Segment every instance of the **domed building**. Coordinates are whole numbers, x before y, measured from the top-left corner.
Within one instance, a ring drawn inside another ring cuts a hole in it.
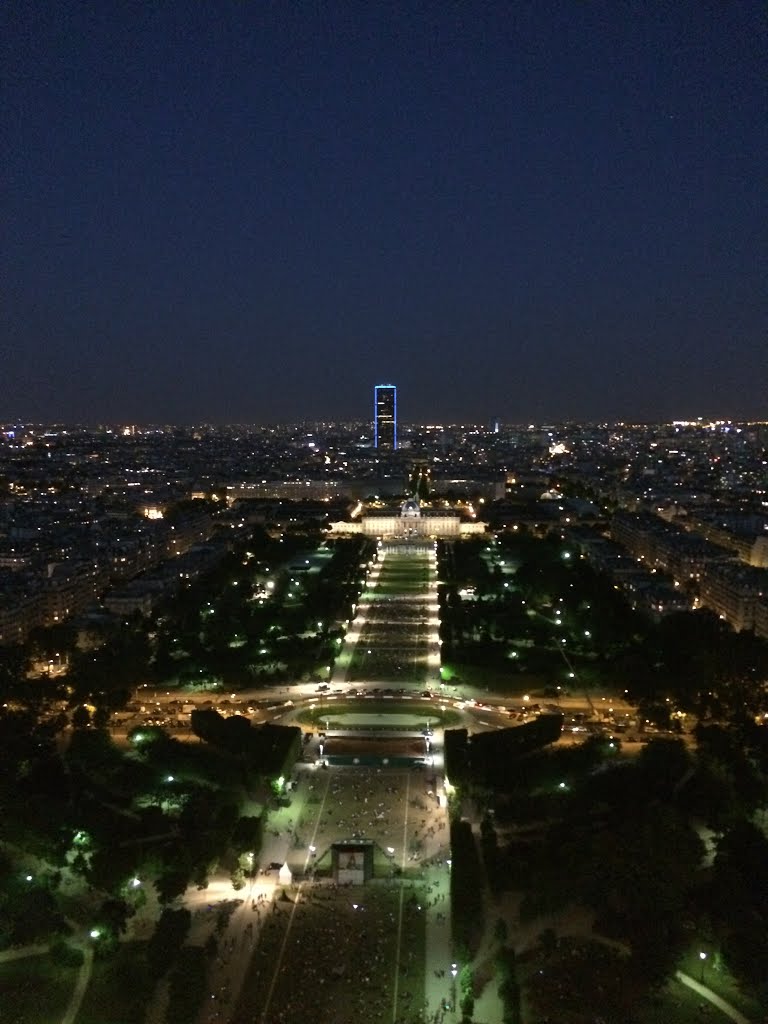
[[[465,521],[459,512],[423,509],[416,497],[409,497],[400,506],[399,511],[373,511],[364,513],[359,521],[333,523],[331,532],[337,534],[361,533],[366,536],[394,540],[456,539],[485,532],[485,524],[474,521]]]

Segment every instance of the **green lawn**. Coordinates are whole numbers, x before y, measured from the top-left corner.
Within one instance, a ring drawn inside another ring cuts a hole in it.
[[[704,964],[703,977],[704,983],[714,992],[749,1018],[756,1021],[760,1020],[761,1008],[757,1000],[742,990],[727,969],[705,944],[703,947],[692,948],[680,964],[679,969],[699,982],[702,978],[702,967],[699,953],[702,949],[709,954]]]
[[[726,1024],[730,1019],[709,1002],[703,1012],[701,1008],[705,1001],[689,988],[676,980],[672,980],[657,994],[651,997],[643,1008],[638,1010],[635,1018],[636,1024],[700,1024],[704,1020],[716,1024]]]
[[[4,1024],[59,1024],[72,995],[79,968],[62,967],[52,962],[48,955],[20,959],[0,964],[0,1021]]]
[[[541,690],[548,684],[542,676],[532,673],[519,673],[505,668],[477,666],[452,660],[450,664],[442,666],[442,679],[450,685],[460,687],[466,685],[506,695],[521,695]]]
[[[143,1024],[146,1008],[154,989],[154,983],[148,974],[145,957],[146,942],[121,943],[114,957],[94,960],[92,977],[75,1024]]]

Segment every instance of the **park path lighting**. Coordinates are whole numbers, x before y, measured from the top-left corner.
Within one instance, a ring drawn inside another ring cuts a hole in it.
[[[131,887],[135,889],[136,888],[140,887],[141,883],[141,881],[138,877],[134,877],[131,882]]]
[[[90,929],[89,933],[90,939],[96,940],[100,937],[101,933],[99,928],[95,927]]]
[[[700,981],[703,985],[704,981],[704,970],[707,957],[707,953],[703,951],[699,951],[700,965]]]

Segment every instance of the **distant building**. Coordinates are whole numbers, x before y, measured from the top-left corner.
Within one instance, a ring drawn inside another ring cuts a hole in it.
[[[379,450],[392,451],[397,450],[397,390],[395,385],[376,385],[374,389],[374,447]]]
[[[331,524],[331,534],[360,534],[385,540],[413,541],[418,539],[457,538],[483,534],[487,528],[484,523],[463,521],[460,513],[447,511],[422,511],[417,500],[412,498],[405,501],[398,510],[367,512],[358,520],[351,522],[337,522]]]
[[[768,571],[737,563],[731,562],[711,567],[701,580],[700,589],[700,603],[728,621],[736,631],[755,629],[759,636],[763,626],[764,615],[762,608],[768,595]]]

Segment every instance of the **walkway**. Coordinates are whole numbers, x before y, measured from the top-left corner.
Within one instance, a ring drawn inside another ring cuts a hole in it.
[[[60,1024],[74,1024],[78,1015],[83,998],[91,977],[93,961],[93,948],[91,943],[86,942],[78,947],[83,951],[84,958],[77,977],[69,1003]],[[0,963],[5,963],[27,958],[45,955],[49,950],[49,944],[33,944],[27,946],[9,949],[0,952]]]
[[[79,972],[69,1005],[62,1019],[61,1024],[74,1024],[79,1013],[80,1007],[91,978],[93,962],[93,945],[89,943],[82,947],[84,955],[84,960]]]
[[[676,976],[679,981],[691,989],[718,1009],[737,1024],[753,1024],[750,1020],[706,986],[680,971],[676,971]]]

